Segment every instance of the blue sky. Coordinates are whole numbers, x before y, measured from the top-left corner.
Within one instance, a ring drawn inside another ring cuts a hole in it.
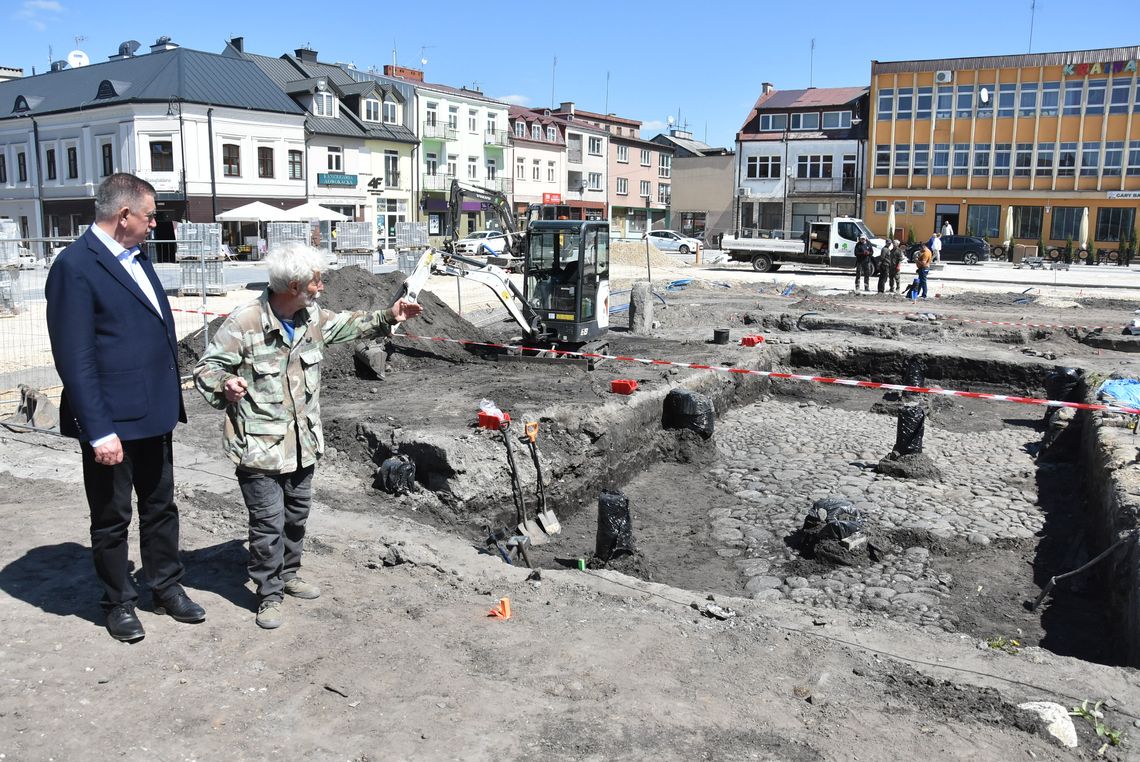
[[[95,0],[0,0],[0,17],[7,28],[0,64],[44,72],[51,58],[62,59],[78,45],[94,62],[105,61],[125,39],[140,40],[142,53],[162,34],[187,47],[219,53],[230,36],[245,36],[247,51],[276,56],[305,45],[317,50],[323,62],[352,62],[361,69],[392,63],[394,49],[399,64],[418,68],[422,57],[428,82],[477,87],[491,97],[536,108],[571,99],[580,108],[644,121],[645,138],[665,130],[670,116],[712,145],[731,146],[765,80],[783,89],[864,85],[869,81],[870,61],[1027,53],[1029,49],[1031,0],[965,0],[937,6],[916,0],[772,2],[765,0],[708,2],[585,0],[552,3],[368,1],[323,3],[297,0],[198,0],[169,4],[108,3]],[[1095,5],[1066,0],[1037,0],[1031,50],[1038,52],[1135,45],[1140,24],[1140,3],[1131,0]],[[814,68],[809,53],[815,38]]]

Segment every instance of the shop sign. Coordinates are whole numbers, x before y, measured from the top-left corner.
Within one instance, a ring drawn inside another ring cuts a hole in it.
[[[552,205],[561,204],[562,200],[562,197],[560,193],[542,193],[542,203],[545,205]]]
[[[1134,190],[1132,191],[1111,191],[1107,192],[1107,199],[1140,199],[1140,190]]]
[[[347,187],[356,187],[358,176],[354,175],[339,173],[318,173],[317,181],[319,185],[324,186]]]
[[[1071,76],[1086,77],[1095,75],[1116,74],[1127,73],[1132,74],[1137,72],[1137,60],[1097,63],[1065,64],[1063,68],[1063,76]]]

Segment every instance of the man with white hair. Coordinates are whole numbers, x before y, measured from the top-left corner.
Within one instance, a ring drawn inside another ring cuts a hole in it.
[[[195,386],[212,406],[225,410],[224,451],[236,465],[237,478],[249,516],[249,575],[256,586],[259,603],[256,624],[269,630],[280,626],[283,595],[312,600],[320,595],[320,588],[298,576],[309,509],[314,468],[324,449],[320,415],[320,363],[327,345],[390,333],[391,326],[420,314],[422,306],[402,299],[386,310],[333,312],[319,308],[316,303],[324,288],[321,273],[325,261],[319,251],[298,243],[281,247],[266,259],[269,276],[268,289],[255,301],[233,311],[221,325],[194,370]]]

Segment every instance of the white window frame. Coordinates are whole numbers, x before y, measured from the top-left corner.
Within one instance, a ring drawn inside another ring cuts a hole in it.
[[[595,191],[599,191],[603,190],[602,183],[602,173],[598,172],[590,172],[588,175],[588,182],[587,186],[589,190]]]
[[[468,109],[468,131],[473,134],[477,132],[478,112],[476,109]]]
[[[519,120],[515,122],[514,128],[515,136],[525,138],[527,133],[525,121]]]
[[[629,163],[629,157],[628,146],[618,144],[616,152],[616,159],[618,163]]]
[[[874,200],[874,213],[879,214],[886,215],[888,212],[888,200]]]
[[[532,181],[541,181],[541,160],[536,158],[532,160],[531,177]]]
[[[330,146],[326,148],[327,162],[327,168],[329,172],[344,172],[344,155],[343,148],[339,146]]]
[[[474,156],[468,156],[467,167],[467,174],[469,179],[478,179],[478,157]]]
[[[458,118],[459,106],[448,106],[448,127],[454,130],[458,130]]]
[[[395,101],[384,100],[382,104],[382,119],[384,124],[394,124],[398,123],[399,114],[398,111],[398,105]]]
[[[648,180],[641,180],[639,188],[641,193],[639,194],[642,198],[646,198],[650,197],[651,191],[651,182]]]
[[[542,140],[542,130],[541,126],[537,124],[533,124],[531,130],[531,137],[533,140],[540,141]]]
[[[374,122],[381,122],[381,102],[375,99],[364,99],[364,112],[363,117],[365,121]]]
[[[525,180],[526,164],[526,160],[522,157],[518,157],[516,160],[516,180]]]
[[[821,122],[823,130],[840,129],[846,129],[851,127],[852,111],[828,111],[823,113]],[[829,125],[829,117],[833,117],[834,124]]]
[[[788,114],[762,114],[758,120],[759,131],[766,132],[781,132],[786,129],[788,121]]]
[[[602,156],[602,148],[603,142],[601,137],[595,136],[590,136],[588,140],[588,151],[589,155],[598,156]]]
[[[319,90],[314,93],[313,102],[313,113],[318,116],[329,118],[336,118],[336,98],[334,94],[323,90]]]
[[[554,161],[551,160],[547,162],[547,181],[552,183],[556,181],[556,165]]]
[[[619,195],[624,196],[628,195],[628,178],[617,178],[616,183],[616,194]]]
[[[651,166],[651,152],[647,149],[640,149],[640,166],[647,167]]]
[[[818,130],[820,122],[819,112],[799,112],[791,114],[790,126],[790,130],[795,131],[805,131]]]
[[[671,178],[671,162],[672,156],[668,154],[662,153],[659,156],[658,178]]]
[[[553,126],[548,126],[546,131],[547,137],[548,142],[558,142],[558,135],[557,128]]]

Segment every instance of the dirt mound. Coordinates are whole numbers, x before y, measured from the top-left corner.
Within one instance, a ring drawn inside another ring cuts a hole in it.
[[[205,328],[201,328],[183,338],[178,344],[178,361],[181,374],[188,375],[192,373],[195,366],[204,352],[208,337],[212,337],[219,327],[225,321],[225,316],[216,316]]]
[[[321,298],[322,307],[336,311],[386,308],[400,296],[405,277],[399,270],[384,274],[373,274],[357,267],[346,267],[324,274],[325,290]],[[406,322],[397,330],[401,334],[487,342],[492,340],[486,333],[459,315],[431,291],[422,290],[417,301],[424,307],[421,315]],[[396,370],[414,368],[442,361],[457,363],[477,361],[488,350],[447,342],[402,338],[398,336],[386,341],[387,369]],[[354,348],[351,344],[328,348],[323,372],[332,377],[345,377],[371,374],[354,359]]]
[[[637,266],[642,267],[646,266],[647,249],[645,241],[613,241],[611,245],[611,263],[615,265]],[[651,266],[666,267],[675,266],[680,263],[654,246],[650,245],[648,249],[648,260]]]

